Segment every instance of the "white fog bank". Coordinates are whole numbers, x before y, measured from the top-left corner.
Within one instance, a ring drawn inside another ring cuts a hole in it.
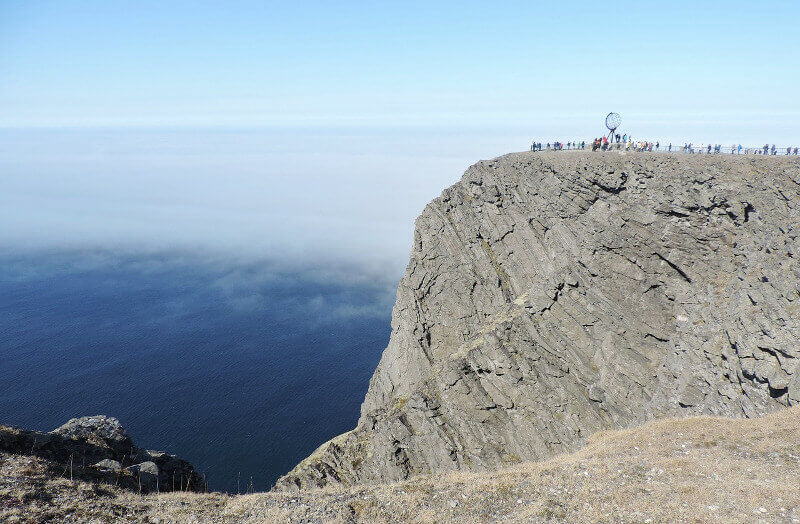
[[[281,129],[237,130],[124,130],[118,129],[4,130],[0,134],[0,247],[11,250],[50,249],[198,250],[238,258],[321,259],[387,266],[398,276],[407,259],[412,240],[413,222],[427,203],[459,178],[470,163],[524,146],[526,137],[503,137],[477,145],[470,135],[421,130],[408,134],[382,129]]]
[[[542,141],[580,139],[591,121],[569,119],[544,125],[381,126],[293,126],[249,128],[158,128],[152,129],[122,128],[0,129],[0,249],[10,251],[41,250],[116,249],[135,252],[180,250],[241,259],[297,260],[314,265],[338,263],[386,270],[397,279],[405,266],[412,240],[413,222],[427,203],[460,178],[466,168],[479,160],[527,148],[534,138]],[[690,135],[724,138],[725,122],[689,125]],[[655,121],[633,124],[645,134],[678,136],[678,130]],[[779,134],[793,137],[795,128],[790,126]]]

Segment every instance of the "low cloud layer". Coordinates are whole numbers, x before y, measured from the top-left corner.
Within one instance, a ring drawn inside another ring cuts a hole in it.
[[[98,283],[106,279],[104,286],[110,289],[127,287],[126,281],[155,285],[160,282],[169,287],[177,279],[187,283],[183,292],[174,294],[170,300],[160,304],[164,309],[158,315],[159,321],[167,323],[196,309],[198,303],[222,303],[226,309],[244,314],[269,310],[285,311],[287,315],[298,316],[301,311],[308,324],[323,315],[329,323],[332,317],[343,321],[356,317],[374,317],[386,320],[394,300],[394,292],[397,282],[394,275],[377,266],[370,268],[354,262],[268,260],[264,259],[240,260],[197,252],[179,251],[138,253],[118,250],[65,250],[49,251],[39,250],[34,252],[0,253],[0,280],[8,284],[41,283],[53,278],[63,282],[75,282],[77,296],[87,292],[79,286],[87,277]]]
[[[457,140],[438,133],[411,135],[365,129],[263,130],[238,131],[52,130],[3,131],[0,159],[0,247],[10,250],[41,249],[111,249],[141,251],[200,251],[219,256],[254,259],[355,262],[365,266],[383,266],[398,274],[406,263],[412,239],[413,222],[425,204],[458,179],[475,154]],[[503,151],[502,144],[485,146],[486,157]]]
[[[190,252],[196,255],[245,261],[269,260],[320,268],[338,264],[360,267],[362,272],[387,274],[396,281],[404,269],[413,237],[413,223],[426,204],[459,179],[464,170],[475,161],[526,148],[530,141],[579,138],[589,124],[583,120],[571,118],[546,123],[492,127],[436,126],[358,127],[288,126],[245,129],[146,129],[126,128],[0,129],[0,250],[11,252],[37,250],[113,250],[132,253]],[[668,135],[716,136],[725,143],[720,129],[733,130],[732,124],[688,123],[677,129],[651,116],[623,124],[642,131],[633,136],[668,139]],[[751,127],[761,135],[792,136],[793,129]],[[548,129],[548,135],[529,136],[537,130]]]

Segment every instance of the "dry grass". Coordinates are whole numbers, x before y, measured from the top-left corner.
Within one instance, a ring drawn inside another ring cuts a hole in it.
[[[800,522],[800,408],[795,407],[759,419],[737,420],[710,417],[660,420],[635,429],[595,434],[583,450],[539,463],[527,463],[490,473],[458,473],[422,477],[401,483],[346,489],[332,487],[293,495],[267,493],[241,496],[182,494],[140,496],[112,488],[47,477],[47,464],[35,458],[0,455],[0,521],[98,521],[189,522],[193,521],[316,522],[484,522],[488,521],[521,522],[565,521],[570,522]]]

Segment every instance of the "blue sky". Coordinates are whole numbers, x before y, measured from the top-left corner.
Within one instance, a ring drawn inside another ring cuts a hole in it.
[[[494,123],[593,118],[611,108],[628,117],[655,122],[717,121],[788,125],[800,120],[797,91],[800,80],[800,1],[777,1],[569,2],[301,2],[68,1],[0,0],[0,126],[97,125],[219,125],[349,123]]]
[[[0,0],[0,249],[51,249],[194,250],[226,256],[322,261],[334,259],[384,267],[396,278],[406,264],[415,219],[426,205],[475,161],[529,148],[530,140],[588,140],[604,131],[603,118],[611,109],[623,115],[622,131],[641,139],[671,142],[799,145],[800,2],[567,2],[293,2],[73,1]]]

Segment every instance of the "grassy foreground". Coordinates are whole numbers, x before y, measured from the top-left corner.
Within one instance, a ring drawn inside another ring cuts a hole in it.
[[[536,463],[526,463],[494,472],[433,475],[393,484],[348,488],[330,488],[298,494],[266,493],[239,496],[181,493],[142,496],[110,486],[69,481],[42,459],[0,453],[0,522],[82,521],[207,522],[389,522],[408,521],[431,522],[534,522],[555,521],[578,522],[779,522],[800,523],[800,407],[794,407],[757,419],[730,419],[709,417],[656,420],[636,429],[597,433],[581,451]]]

